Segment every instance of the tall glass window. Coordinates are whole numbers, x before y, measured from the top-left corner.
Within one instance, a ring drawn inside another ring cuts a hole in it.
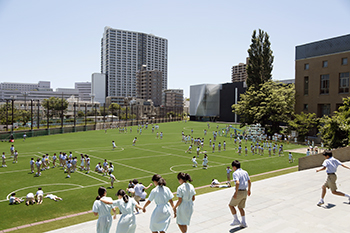
[[[339,76],[339,93],[349,93],[349,72],[344,72],[346,73],[340,73]]]
[[[330,115],[330,104],[322,104],[321,107],[321,116],[326,116]]]
[[[304,78],[304,95],[308,95],[309,85],[309,77],[307,76],[305,77]]]
[[[329,74],[325,74],[327,75],[321,75],[320,82],[320,94],[328,94],[329,92]]]

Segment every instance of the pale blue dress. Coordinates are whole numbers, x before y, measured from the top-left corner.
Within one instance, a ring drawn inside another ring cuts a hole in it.
[[[135,215],[133,212],[134,208],[135,210],[135,205],[137,204],[135,200],[131,198],[129,198],[129,200],[126,204],[123,199],[120,199],[113,201],[113,207],[118,207],[120,211],[122,214],[118,222],[116,233],[134,233],[136,229],[136,219]]]
[[[168,228],[170,224],[171,218],[171,211],[172,209],[168,201],[174,197],[174,196],[169,188],[165,186],[156,186],[151,192],[149,196],[149,201],[153,201],[154,200],[156,204],[156,207],[153,212],[151,216],[150,225],[150,229],[152,232],[161,231],[166,231]]]
[[[95,200],[94,204],[93,205],[92,211],[98,213],[99,216],[96,227],[96,232],[99,233],[109,233],[112,223],[112,217],[111,215],[112,205],[102,203],[100,200]],[[103,197],[104,200],[112,202],[113,201],[112,198],[107,197]]]
[[[193,203],[192,198],[196,193],[194,188],[192,184],[187,183],[183,183],[178,187],[177,192],[177,196],[178,198],[182,198],[182,203],[178,206],[177,211],[177,224],[180,225],[188,225],[190,224],[190,220],[193,212]]]

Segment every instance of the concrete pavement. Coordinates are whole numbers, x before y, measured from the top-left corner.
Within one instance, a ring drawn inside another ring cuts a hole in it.
[[[325,170],[316,174],[315,169],[310,169],[254,182],[252,184],[252,195],[248,198],[246,208],[246,219],[248,227],[243,229],[229,226],[233,219],[228,207],[228,203],[234,191],[234,188],[218,189],[218,191],[197,196],[195,202],[194,213],[192,217],[191,224],[188,229],[188,233],[203,233],[240,232],[244,233],[257,232],[291,233],[296,232],[349,232],[350,224],[350,207],[349,200],[344,197],[335,196],[328,191],[325,200],[325,205],[319,208],[316,204],[319,200],[321,192],[321,187],[326,178]],[[56,230],[49,233],[64,233],[62,232],[86,233],[95,232],[96,220],[92,221]],[[154,202],[147,208],[147,212],[137,215],[137,233],[151,232],[149,229],[149,224],[150,216],[154,208]],[[339,190],[349,194],[350,192],[350,170],[339,167],[337,173],[338,177],[337,184]],[[167,233],[180,232],[176,223],[175,219],[173,219]],[[114,221],[110,232],[115,232],[119,217]],[[350,162],[347,162],[346,165],[350,166]]]

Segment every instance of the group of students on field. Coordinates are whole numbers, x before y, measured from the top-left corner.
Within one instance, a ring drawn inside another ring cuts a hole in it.
[[[32,193],[31,192],[26,195],[26,199],[25,200],[22,198],[18,198],[16,197],[16,193],[11,193],[11,195],[9,199],[9,204],[12,205],[21,203],[25,201],[26,205],[32,205],[36,203],[38,204],[42,204],[43,200],[43,198],[48,198],[55,201],[63,200],[63,199],[53,194],[46,194],[46,196],[44,197],[44,193],[41,187],[39,187],[38,190],[35,195]]]
[[[15,150],[14,145],[11,145],[10,150],[11,155],[10,158],[14,157],[13,158],[13,163],[17,163],[18,161],[18,152],[19,151]],[[6,163],[6,159],[7,159],[4,151],[2,154],[2,167],[7,167]]]
[[[141,209],[145,212],[148,205],[153,201],[155,202],[156,206],[151,216],[150,223],[150,230],[153,232],[165,232],[169,227],[171,219],[171,213],[173,212],[181,232],[187,232],[187,227],[190,223],[191,218],[193,211],[193,204],[196,192],[192,184],[188,183],[192,181],[190,174],[180,172],[177,176],[180,185],[177,190],[177,194],[178,200],[176,204],[172,200],[174,196],[171,191],[166,185],[166,181],[158,174],[155,174],[152,178],[152,183],[146,187],[134,180],[133,183],[136,183],[133,189],[134,194],[134,198],[130,198],[122,188],[115,195],[119,198],[115,200],[107,196],[107,191],[103,186],[98,189],[98,195],[93,205],[92,210],[94,214],[99,216],[97,223],[96,229],[98,233],[109,232],[112,222],[111,209],[114,213],[113,219],[116,219],[116,208],[118,208],[121,214],[121,216],[118,222],[116,232],[119,233],[134,233],[136,230],[136,219],[134,211]],[[142,207],[139,202],[142,198],[138,196],[140,190],[148,189],[152,185],[156,186],[151,192],[147,201]],[[128,187],[129,193],[131,191]]]

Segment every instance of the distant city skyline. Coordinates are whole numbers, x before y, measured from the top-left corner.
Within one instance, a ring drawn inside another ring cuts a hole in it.
[[[269,34],[274,57],[273,80],[295,79],[295,46],[347,34],[349,33],[350,0],[337,0],[330,2],[325,0],[295,1],[259,0],[245,1],[222,0],[218,2],[203,0],[188,1],[184,0],[174,1],[100,1],[36,0],[29,1],[21,0],[14,1],[0,0],[0,28],[2,37],[0,39],[0,82],[15,82],[36,83],[41,80],[51,82],[53,88],[74,88],[74,82],[91,82],[91,73],[100,72],[101,62],[101,39],[105,25],[118,29],[149,33],[168,39],[168,89],[184,89],[184,96],[189,97],[189,86],[204,83],[217,84],[231,82],[231,67],[245,62],[253,31],[260,28]]]

